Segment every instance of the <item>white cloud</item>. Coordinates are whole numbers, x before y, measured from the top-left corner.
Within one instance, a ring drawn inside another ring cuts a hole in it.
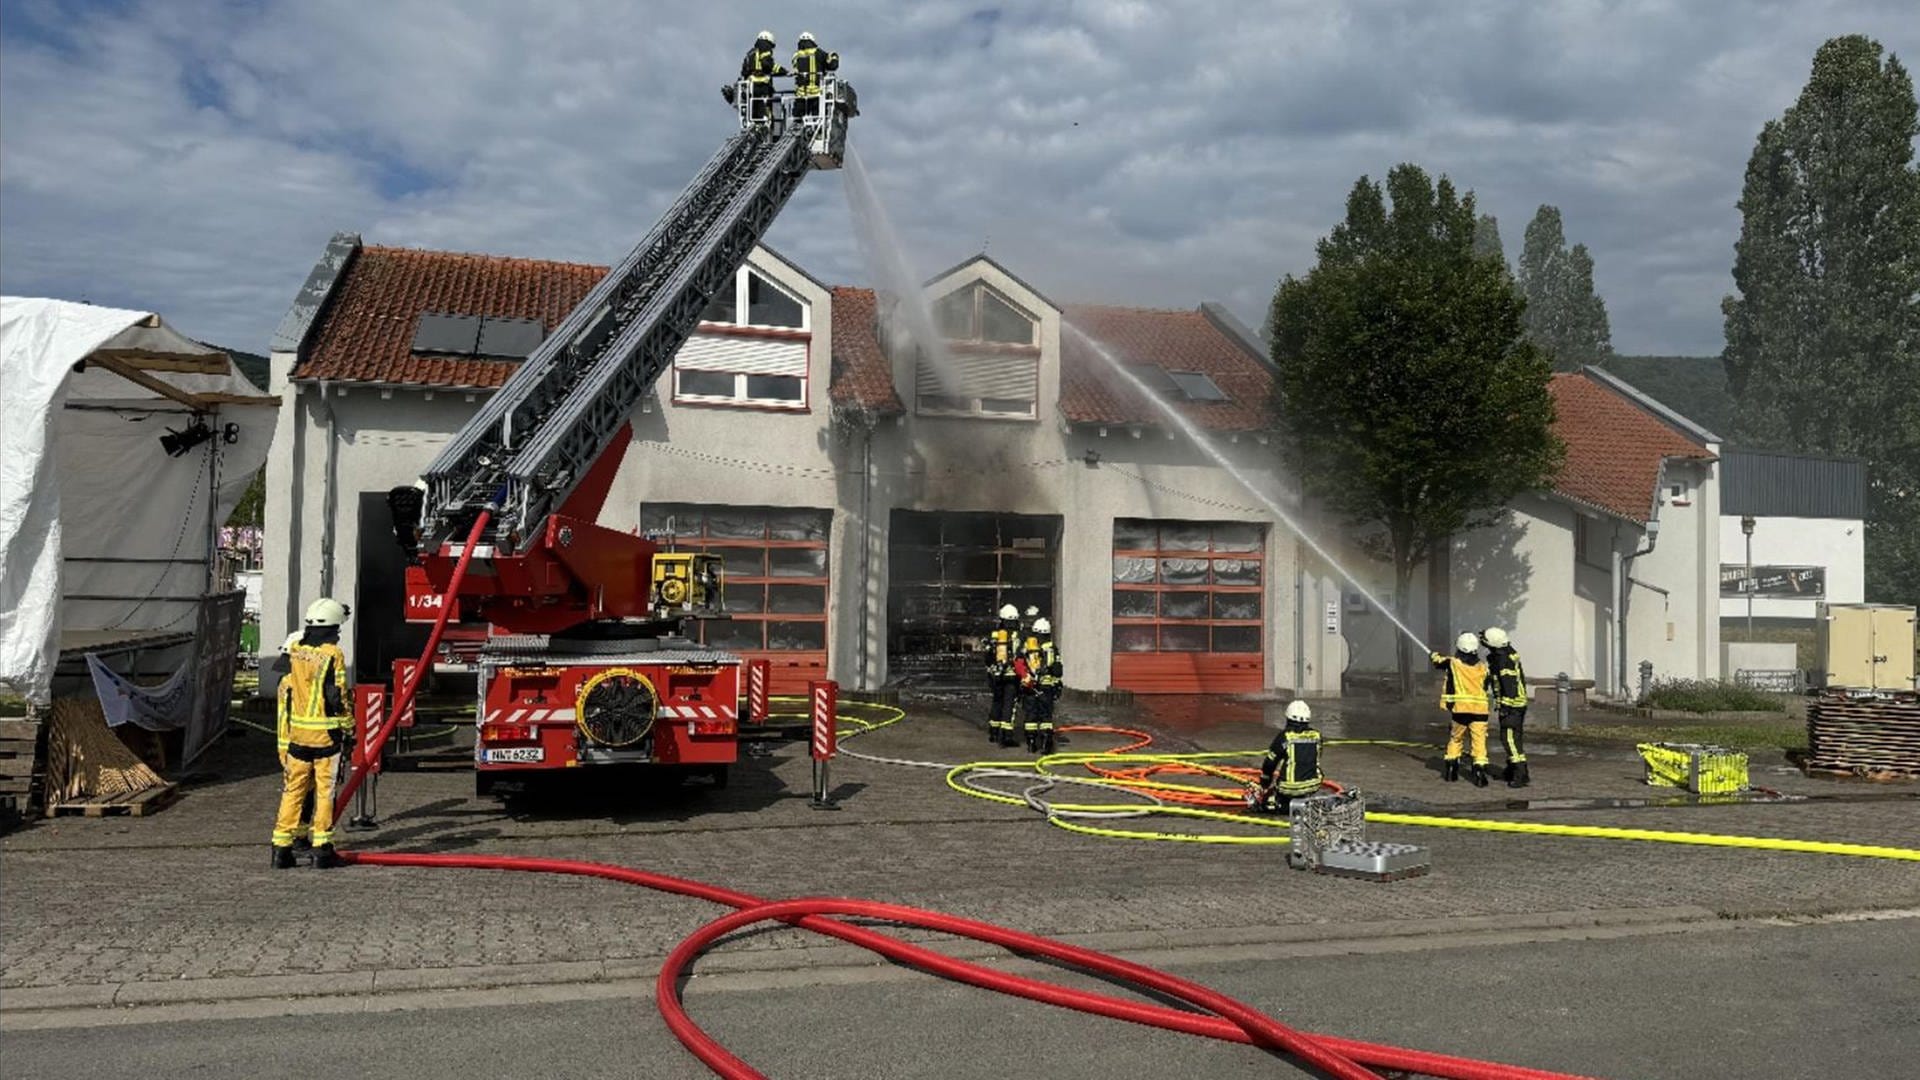
[[[1920,23],[1880,0],[1779,1],[1736,18],[1690,3],[1372,4],[1083,3],[1057,8],[874,2],[816,4],[806,26],[841,53],[865,109],[853,136],[920,269],[936,271],[983,246],[1056,299],[1181,306],[1216,297],[1257,323],[1278,277],[1310,266],[1313,241],[1335,223],[1352,180],[1412,159],[1475,190],[1514,249],[1535,205],[1559,204],[1571,239],[1589,245],[1623,351],[1716,351],[1742,172],[1758,126],[1792,101],[1821,39],[1865,31],[1910,61],[1920,49]],[[425,0],[371,4],[175,0],[112,10],[40,0],[12,5],[0,33],[0,275],[6,289],[159,309],[192,333],[258,351],[332,231],[357,230],[376,242],[596,261],[617,259],[692,175],[729,129],[717,91],[763,23],[788,47],[800,27],[754,6]],[[769,239],[828,281],[865,281],[838,181],[818,176],[804,186]]]

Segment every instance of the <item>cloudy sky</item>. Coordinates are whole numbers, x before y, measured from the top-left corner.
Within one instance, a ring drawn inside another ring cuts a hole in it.
[[[308,0],[304,2],[0,0],[0,287],[10,294],[49,295],[159,311],[192,335],[259,352],[331,233],[357,230],[370,242],[608,263],[625,253],[731,129],[717,90],[763,23],[777,32],[783,56],[804,28],[841,53],[865,111],[852,135],[916,267],[929,274],[984,248],[1054,299],[1181,307],[1216,298],[1257,324],[1279,277],[1306,269],[1354,179],[1408,160],[1450,175],[1499,217],[1510,257],[1538,203],[1561,206],[1571,239],[1590,245],[1621,352],[1717,353],[1742,172],[1758,127],[1793,101],[1822,39],[1867,32],[1913,65],[1920,39],[1910,0],[1694,2],[1314,2],[818,3],[775,17],[782,5],[618,0]],[[768,239],[828,282],[869,283],[838,176],[809,178]]]

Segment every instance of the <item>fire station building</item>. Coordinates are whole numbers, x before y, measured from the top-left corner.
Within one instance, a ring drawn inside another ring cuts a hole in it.
[[[1162,310],[1059,304],[991,259],[980,255],[933,278],[925,293],[945,354],[918,349],[872,290],[827,285],[761,246],[710,308],[640,412],[601,524],[670,534],[678,548],[724,554],[730,619],[700,624],[705,642],[772,663],[777,691],[829,676],[848,686],[978,684],[977,642],[1002,604],[1037,607],[1054,621],[1070,687],[1156,693],[1339,692],[1349,669],[1393,664],[1366,602],[1300,544],[1221,463],[1193,444],[1137,386],[1174,403],[1232,468],[1292,513],[1301,512],[1266,437],[1271,379],[1263,344],[1220,307]],[[371,246],[343,233],[330,243],[272,341],[272,391],[283,398],[269,469],[262,643],[279,642],[310,598],[330,594],[353,605],[347,648],[361,680],[380,679],[391,659],[419,652],[425,629],[403,620],[403,559],[384,500],[388,489],[413,482],[435,453],[605,272],[590,265]],[[1504,615],[1537,672],[1565,668],[1606,685],[1621,590],[1618,558],[1642,545],[1662,481],[1711,486],[1713,450],[1619,390],[1578,374],[1555,385],[1571,462],[1556,490],[1515,511],[1505,550],[1546,572],[1547,594],[1522,573],[1478,574],[1506,595],[1461,576],[1441,617]],[[1701,570],[1666,547],[1677,568],[1653,582],[1644,554],[1633,575],[1672,595],[1717,590],[1718,535]],[[1567,411],[1596,403],[1605,415],[1569,425]],[[1314,527],[1346,551],[1337,522]],[[1342,560],[1375,576],[1381,569],[1353,553]]]

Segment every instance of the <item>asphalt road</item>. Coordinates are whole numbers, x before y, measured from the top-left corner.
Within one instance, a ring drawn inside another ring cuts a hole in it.
[[[1605,1077],[1686,1078],[1909,1077],[1920,1047],[1920,921],[1900,920],[1803,925],[1721,924],[1681,934],[1262,962],[1213,963],[1174,969],[1310,1029]],[[11,1033],[4,1038],[9,1074],[112,1078],[300,1076],[305,1080],[387,1074],[425,1080],[502,1076],[698,1078],[710,1075],[668,1035],[650,1001],[630,999],[237,1021],[215,1020]],[[1114,1077],[1301,1075],[1286,1063],[1253,1050],[1081,1016],[905,973],[883,971],[880,978],[844,985],[704,990],[697,978],[687,992],[692,1015],[747,1060],[774,1077]]]

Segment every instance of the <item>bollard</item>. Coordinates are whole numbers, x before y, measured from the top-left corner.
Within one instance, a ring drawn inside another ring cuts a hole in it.
[[[1556,674],[1555,687],[1558,696],[1557,707],[1557,729],[1564,732],[1570,729],[1570,705],[1571,681],[1568,674],[1563,671]]]
[[[829,795],[829,763],[837,748],[836,720],[837,716],[837,683],[830,680],[810,682],[809,687],[812,726],[811,743],[814,789],[810,805],[815,810],[838,810],[837,806]]]
[[[1654,666],[1651,660],[1643,660],[1638,664],[1639,674],[1639,690],[1636,704],[1644,704],[1650,695],[1653,678]]]
[[[344,825],[349,831],[362,831],[376,828],[378,760],[369,760],[367,753],[374,734],[384,723],[387,698],[384,686],[372,685],[356,685],[356,732],[349,761],[353,768],[368,772],[367,780],[355,794],[355,812]]]
[[[756,725],[765,725],[769,719],[769,703],[768,690],[770,662],[765,659],[755,659],[747,661],[748,684],[748,723]]]

